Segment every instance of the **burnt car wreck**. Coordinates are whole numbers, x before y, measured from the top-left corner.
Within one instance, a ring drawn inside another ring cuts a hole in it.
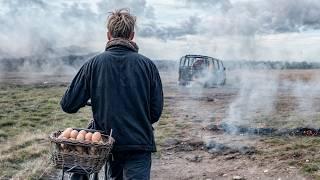
[[[196,83],[201,85],[204,87],[212,87],[224,85],[226,82],[226,75],[225,70],[226,70],[221,60],[216,59],[208,56],[196,55],[186,55],[182,57],[181,56],[179,67],[179,78],[178,80],[180,85],[188,85],[192,83]]]

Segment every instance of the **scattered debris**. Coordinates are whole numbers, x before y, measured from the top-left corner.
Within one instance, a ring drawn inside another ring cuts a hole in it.
[[[233,176],[233,178],[231,179],[236,180],[245,180],[245,178],[241,176]]]
[[[207,102],[213,102],[214,100],[214,98],[207,97]]]
[[[179,144],[179,140],[174,138],[169,138],[165,140],[163,144],[165,146],[171,146]]]
[[[218,131],[222,129],[219,129],[218,125],[212,124],[208,124],[210,125],[207,125],[204,129],[212,131]]]
[[[184,158],[190,162],[201,162],[203,158],[202,156],[196,155],[189,155],[191,156],[186,156],[188,157]]]
[[[228,156],[223,159],[225,160],[229,160],[236,159],[238,157],[235,155],[230,155],[232,156]]]
[[[173,150],[177,152],[186,151],[202,150],[203,148],[204,142],[200,140],[194,139],[180,140],[172,138],[169,138],[164,141],[163,146],[167,147],[166,150]]]
[[[241,126],[224,123],[219,124],[221,125],[210,125],[205,128],[208,130],[215,131],[219,131],[231,134],[243,134],[250,135],[271,136],[320,136],[320,129],[311,128],[305,127],[300,127],[292,129],[288,129],[284,128],[285,129],[267,128],[269,127],[261,128],[256,128]]]
[[[255,153],[256,151],[255,147],[249,146],[243,146],[245,145],[237,146],[228,146],[221,143],[218,143],[213,140],[211,140],[207,142],[206,147],[207,148],[209,153],[214,154],[223,154],[223,155],[239,153],[243,155],[251,155]]]

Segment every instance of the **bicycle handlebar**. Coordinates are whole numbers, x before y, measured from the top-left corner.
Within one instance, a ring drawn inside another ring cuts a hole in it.
[[[91,101],[90,99],[88,102],[87,100],[86,106],[92,106]]]

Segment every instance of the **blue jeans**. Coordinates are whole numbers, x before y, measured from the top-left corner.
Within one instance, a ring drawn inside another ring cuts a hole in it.
[[[132,151],[134,152],[128,151],[130,152],[119,152],[113,153],[113,159],[110,160],[107,165],[106,176],[110,180],[150,180],[151,160],[151,152],[137,151]]]
[[[112,154],[112,158],[110,160],[107,164],[105,171],[105,180],[150,180],[151,160],[151,152],[137,151],[128,151],[124,152],[116,152]],[[90,178],[86,175],[76,174],[72,174],[71,178],[69,179],[74,180],[87,180]],[[97,176],[93,179],[96,180]]]

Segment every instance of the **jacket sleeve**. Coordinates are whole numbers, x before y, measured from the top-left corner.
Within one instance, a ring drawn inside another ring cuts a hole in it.
[[[153,66],[153,75],[151,85],[151,101],[150,105],[151,105],[150,109],[151,117],[151,122],[152,124],[158,121],[160,118],[163,108],[163,92],[161,79],[159,74],[158,70],[154,64]]]
[[[85,106],[86,102],[89,100],[90,96],[90,64],[91,63],[87,62],[81,68],[77,74],[72,81],[61,100],[60,104],[63,111],[67,113],[76,113],[80,108]]]

